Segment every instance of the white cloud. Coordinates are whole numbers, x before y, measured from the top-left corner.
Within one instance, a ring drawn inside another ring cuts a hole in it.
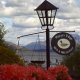
[[[27,29],[27,28],[23,30],[24,35],[25,34],[29,34],[37,32],[38,28],[33,28]]]
[[[5,1],[1,1],[2,7],[5,7],[6,6],[6,2]]]
[[[31,27],[29,28],[33,27],[37,27],[39,24],[40,23],[38,18],[32,17],[20,16],[15,16],[14,18],[14,22],[15,24],[24,25],[22,26],[28,28]]]
[[[41,25],[36,12],[34,10],[37,6],[41,4],[44,0],[1,0],[0,7],[0,16],[3,17],[1,16],[6,17],[10,17],[12,18],[14,22],[13,27],[16,30],[11,33],[9,34],[12,34],[8,36],[11,36],[13,34],[18,35],[16,34],[20,35],[24,35],[23,34],[28,32],[28,34],[30,30],[30,32],[34,32],[36,31],[36,27],[38,28],[39,26],[39,29]],[[80,4],[79,6],[80,0],[53,0],[55,1],[51,0],[50,1],[50,2],[58,7],[59,7],[56,17],[54,26],[55,26],[54,30],[77,30],[79,33],[80,29],[79,27],[80,25],[80,14],[79,16],[80,10]]]
[[[4,8],[4,12],[6,16],[7,14],[9,16],[14,14],[16,10],[16,9],[11,7],[8,7]]]
[[[3,7],[5,8],[0,8],[0,16],[3,17],[5,16],[8,17],[6,16],[10,17],[15,14],[16,9],[11,7]]]

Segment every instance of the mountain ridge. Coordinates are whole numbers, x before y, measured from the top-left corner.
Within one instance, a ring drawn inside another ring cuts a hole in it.
[[[30,50],[35,51],[46,51],[46,41],[41,41],[39,42],[33,42],[25,46],[23,46]],[[80,43],[80,36],[77,34],[71,34],[75,40],[76,43]],[[50,51],[52,51],[51,44],[50,45]],[[51,37],[50,40],[51,42]]]

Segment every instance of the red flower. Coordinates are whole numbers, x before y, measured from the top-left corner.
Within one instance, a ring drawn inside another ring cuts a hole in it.
[[[72,80],[68,73],[68,71],[67,67],[63,66],[52,67],[48,69],[50,70],[46,70],[42,68],[33,66],[27,66],[13,65],[9,65],[5,64],[7,65],[0,65],[0,80]]]
[[[57,80],[72,80],[68,73],[68,68],[65,66],[56,66],[58,67],[53,67],[49,68],[48,72],[49,71],[50,74],[51,72],[51,75],[54,75],[56,79]]]

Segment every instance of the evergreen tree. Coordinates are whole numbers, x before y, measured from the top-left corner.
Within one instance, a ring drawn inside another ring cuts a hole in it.
[[[77,77],[80,76],[80,45],[78,45],[75,50],[71,55],[67,56],[63,59],[62,64],[66,65],[68,67],[71,74]]]

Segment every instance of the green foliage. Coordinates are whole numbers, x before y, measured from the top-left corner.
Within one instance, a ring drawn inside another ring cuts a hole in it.
[[[4,41],[4,39],[3,39],[5,34],[6,34],[7,31],[5,30],[4,26],[0,21],[0,45],[3,45]]]
[[[17,55],[16,54],[13,50],[11,50],[8,48],[0,46],[0,64],[19,64],[23,65],[24,63],[22,59],[19,59],[21,58]]]
[[[9,48],[12,46],[8,47],[8,44],[5,43],[8,43],[4,41],[4,37],[7,31],[5,30],[4,26],[0,21],[0,64],[19,64],[23,65],[24,63],[22,59],[20,59],[20,58],[17,54],[16,56],[16,52],[12,49],[14,48]]]
[[[69,69],[71,73],[75,73],[76,75],[80,75],[80,46],[79,44],[76,48],[76,50],[70,55],[64,58],[62,64],[66,65]]]

